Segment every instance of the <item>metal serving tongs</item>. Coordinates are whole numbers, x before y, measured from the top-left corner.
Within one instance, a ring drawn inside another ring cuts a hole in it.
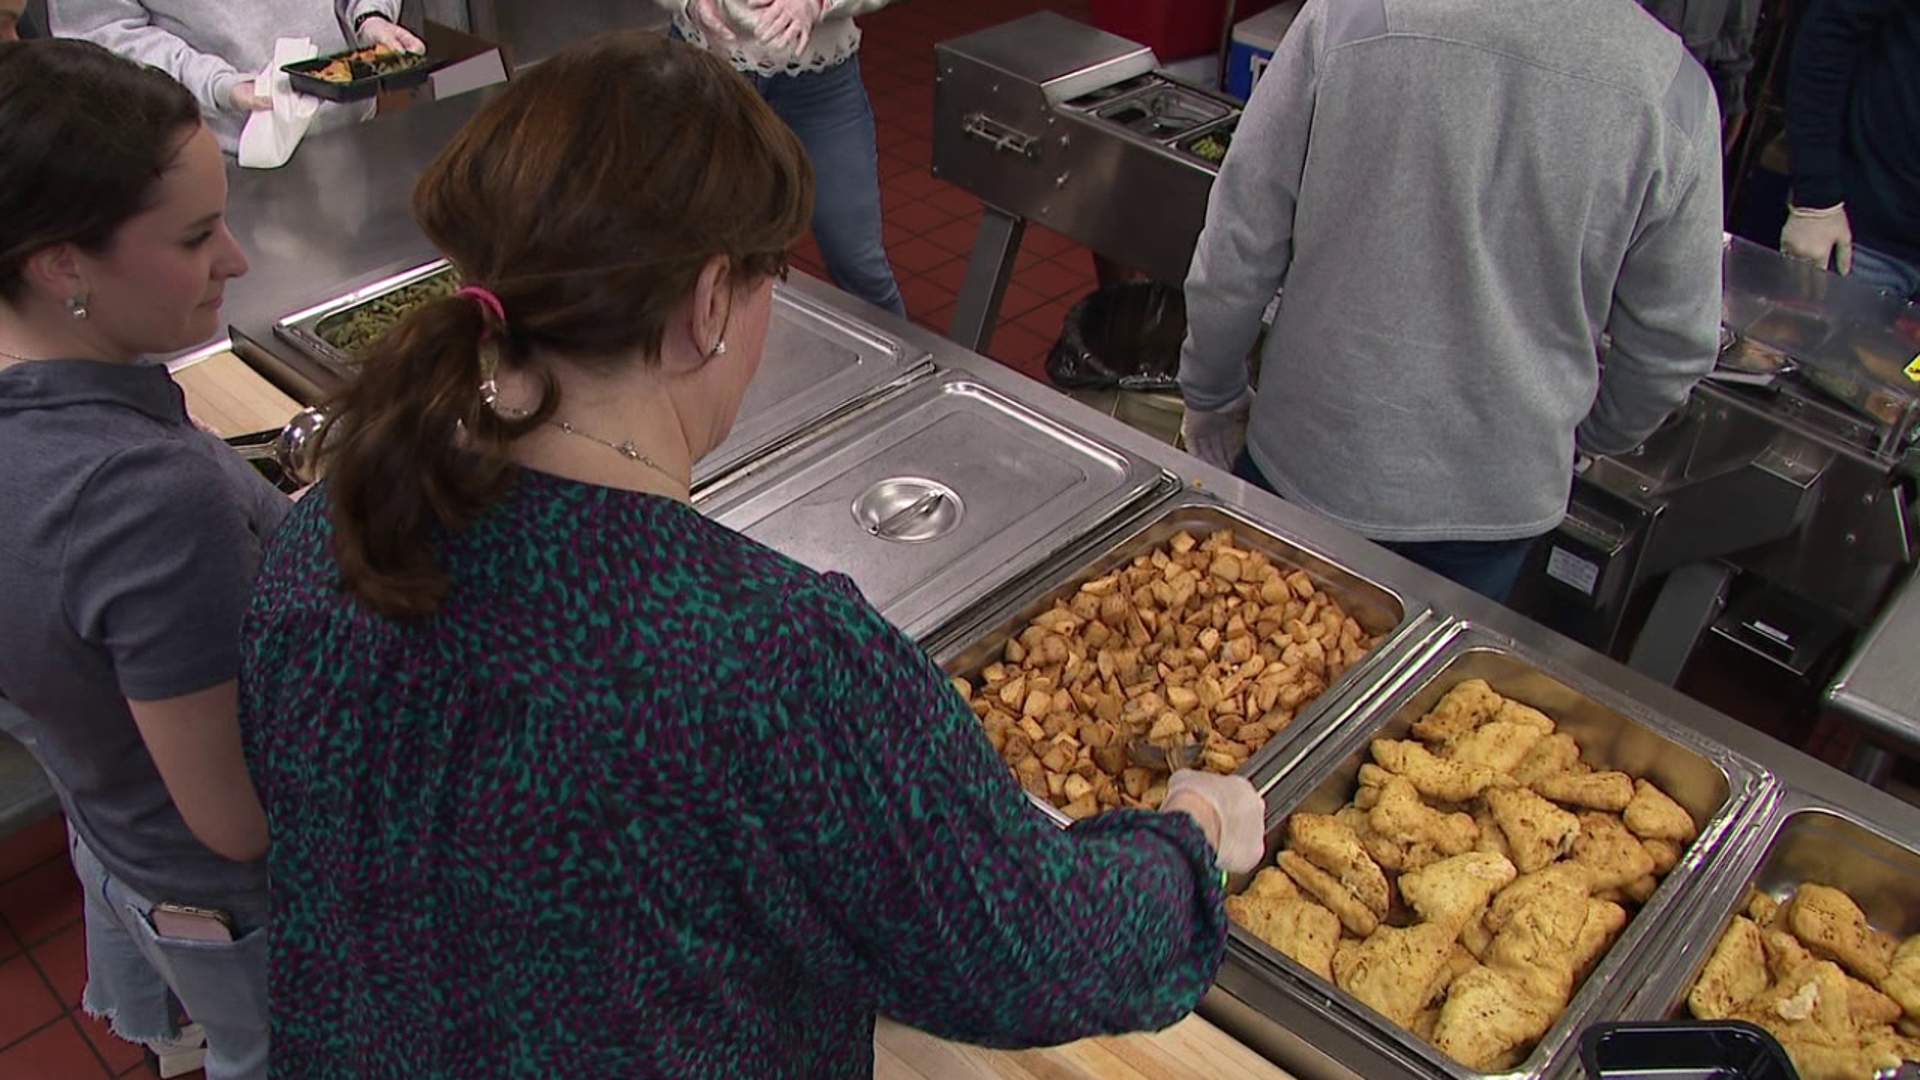
[[[1183,744],[1170,747],[1150,742],[1144,737],[1129,739],[1126,745],[1126,752],[1129,760],[1136,766],[1156,771],[1169,773],[1194,766],[1201,758],[1202,746],[1198,743]],[[1899,1080],[1920,1080],[1920,1077],[1913,1078],[1903,1077]]]
[[[290,491],[309,485],[318,479],[319,433],[326,416],[319,410],[309,406],[296,414],[281,428],[232,437],[226,440],[242,458],[255,464],[256,468],[267,465],[273,469],[262,469],[281,489]]]

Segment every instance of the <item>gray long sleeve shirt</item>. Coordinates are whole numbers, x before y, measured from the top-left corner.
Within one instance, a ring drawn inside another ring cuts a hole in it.
[[[372,13],[397,20],[402,0],[48,0],[49,23],[54,36],[90,40],[118,54],[166,71],[192,91],[211,130],[225,152],[234,153],[248,114],[233,108],[231,97],[234,85],[255,78],[271,60],[277,37],[310,37],[323,55],[355,46],[351,28],[360,16]],[[370,116],[370,103],[326,104],[315,117],[314,130]]]
[[[1722,239],[1719,128],[1713,86],[1679,40],[1630,0],[1309,0],[1257,87],[1214,188],[1186,287],[1189,324],[1179,379],[1189,407],[1219,409],[1241,393],[1264,306],[1284,284],[1249,426],[1249,453],[1282,495],[1370,538],[1390,541],[1503,540],[1543,534],[1563,517],[1576,449],[1619,453],[1646,437],[1712,365],[1718,336]],[[1603,331],[1614,341],[1603,378],[1598,356]]]

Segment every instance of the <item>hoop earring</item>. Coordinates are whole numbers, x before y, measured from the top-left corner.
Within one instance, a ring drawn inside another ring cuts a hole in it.
[[[70,317],[77,321],[86,320],[89,316],[88,304],[90,299],[88,294],[83,292],[70,296],[67,301],[67,306]]]

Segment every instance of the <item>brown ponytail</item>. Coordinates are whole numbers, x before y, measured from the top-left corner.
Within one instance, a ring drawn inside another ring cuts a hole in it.
[[[813,178],[803,147],[745,80],[717,56],[653,33],[620,32],[589,39],[517,77],[458,132],[420,179],[413,198],[416,221],[467,282],[487,289],[501,301],[504,325],[471,295],[435,300],[419,307],[361,357],[359,375],[330,403],[325,465],[335,527],[333,548],[346,588],[375,612],[400,619],[434,613],[451,581],[432,556],[435,537],[465,525],[500,499],[512,478],[508,446],[553,415],[558,388],[542,371],[539,405],[528,417],[503,418],[482,398],[481,352],[488,349],[502,370],[524,370],[534,349],[604,370],[635,361],[655,363],[671,315],[690,294],[703,265],[724,255],[748,281],[776,272],[812,214]]]

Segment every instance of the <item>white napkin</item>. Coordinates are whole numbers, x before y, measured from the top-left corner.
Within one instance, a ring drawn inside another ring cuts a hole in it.
[[[321,99],[293,92],[288,75],[280,69],[285,65],[318,56],[318,47],[308,38],[278,38],[275,44],[272,60],[256,81],[256,94],[264,87],[270,97],[272,109],[252,112],[239,139],[238,164],[250,168],[277,168],[289,160],[321,105]]]

